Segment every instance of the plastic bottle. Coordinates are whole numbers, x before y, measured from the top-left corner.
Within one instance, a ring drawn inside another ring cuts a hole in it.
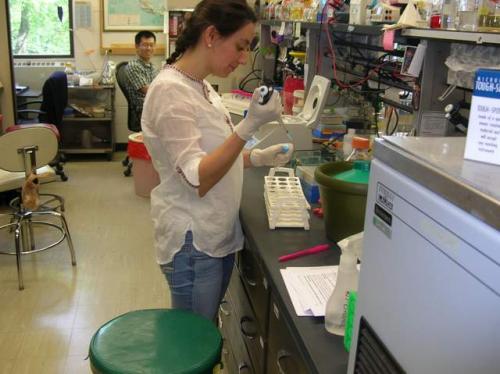
[[[363,232],[351,236],[339,242],[338,244],[342,251],[338,272],[336,285],[327,303],[325,313],[325,327],[327,331],[333,334],[343,336],[344,334],[347,301],[348,291],[357,291],[358,285],[359,272],[357,268],[357,258],[361,257],[363,236]]]
[[[368,152],[369,152],[370,143],[369,139],[358,137],[353,137],[352,142],[352,150],[348,157],[344,161],[365,160],[370,160],[371,158]]]
[[[70,62],[66,62],[68,63],[65,63],[65,67],[64,71],[67,76],[67,82],[68,86],[74,86],[75,84],[75,79],[74,70],[72,65]]]
[[[343,154],[344,159],[348,157],[352,152],[352,141],[354,137],[355,133],[355,129],[348,129],[348,132],[344,135],[343,140]]]
[[[437,29],[443,28],[442,27],[442,18],[443,0],[432,0],[432,4],[430,20],[430,28]]]

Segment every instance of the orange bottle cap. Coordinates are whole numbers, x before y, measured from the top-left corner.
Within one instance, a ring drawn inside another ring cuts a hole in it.
[[[364,138],[360,137],[354,137],[352,140],[352,147],[358,149],[369,149],[370,143],[369,139]]]

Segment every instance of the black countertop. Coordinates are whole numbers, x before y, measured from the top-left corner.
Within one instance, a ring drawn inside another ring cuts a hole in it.
[[[315,266],[338,265],[341,251],[332,243],[331,250],[281,263],[277,262],[279,256],[329,242],[325,235],[324,224],[322,220],[311,214],[310,227],[308,231],[296,228],[279,228],[275,230],[269,229],[263,193],[264,187],[264,177],[268,172],[268,168],[254,168],[245,170],[244,186],[240,214],[242,224],[250,250],[254,251],[260,260],[283,318],[303,355],[311,373],[324,374],[347,373],[348,354],[343,347],[343,337],[332,335],[325,330],[323,317],[297,317],[279,269],[293,266]]]

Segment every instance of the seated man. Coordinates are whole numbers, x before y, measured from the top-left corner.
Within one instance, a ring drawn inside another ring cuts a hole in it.
[[[135,111],[138,116],[138,120],[136,123],[140,124],[140,120],[144,99],[148,89],[149,85],[158,73],[158,70],[150,61],[153,55],[156,41],[155,35],[149,31],[139,31],[135,37],[135,45],[138,58],[128,63],[126,73],[130,83],[129,94],[132,104],[135,108]]]

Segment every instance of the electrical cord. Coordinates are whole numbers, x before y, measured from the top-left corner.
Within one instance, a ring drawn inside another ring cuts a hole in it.
[[[386,135],[393,135],[396,131],[398,127],[399,123],[399,114],[397,111],[397,109],[391,106],[389,109],[390,113],[389,113],[387,118]],[[396,120],[392,130],[390,132],[389,130],[391,126],[392,115],[394,112]]]
[[[253,57],[252,66],[251,65],[251,70],[246,76],[242,78],[238,86],[240,90],[242,90],[248,92],[250,91],[245,90],[245,86],[251,81],[257,80],[262,78],[255,73],[260,72],[261,72],[261,69],[255,69],[255,65],[257,58],[258,54],[260,53],[260,49],[257,49]],[[251,75],[254,75],[254,77],[250,79],[249,79]]]
[[[380,64],[369,70],[364,78],[356,82],[349,84],[342,82],[338,79],[337,72],[337,65],[336,56],[332,39],[327,29],[326,28],[326,32],[330,51],[332,62],[334,77],[334,79],[338,86],[343,89],[347,89],[358,86],[371,79],[371,71],[378,73],[378,69],[383,66],[389,62],[383,62]],[[328,28],[329,23],[327,24]]]

